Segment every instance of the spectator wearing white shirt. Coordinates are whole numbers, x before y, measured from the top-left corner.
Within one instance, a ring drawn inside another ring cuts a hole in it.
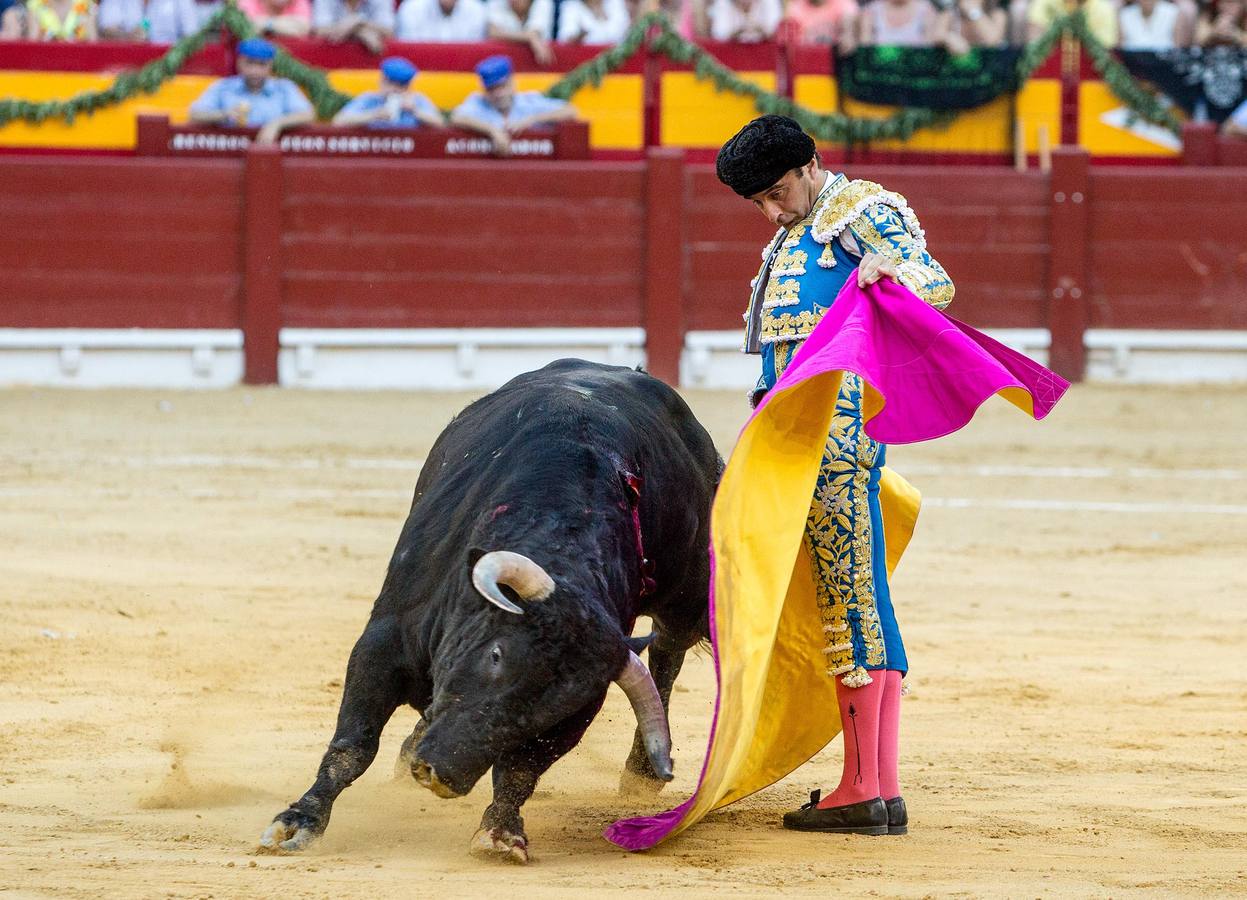
[[[528,46],[539,64],[545,66],[554,62],[554,55],[550,46],[553,35],[554,0],[487,0],[487,35],[493,39],[511,41]]]
[[[147,41],[160,44],[171,44],[197,31],[199,27],[199,17],[194,0],[100,0],[97,23],[101,38],[112,40],[124,40]]]
[[[1177,4],[1168,0],[1136,0],[1120,10],[1119,17],[1120,47],[1125,50],[1158,50],[1171,49],[1179,45],[1177,37],[1181,15]]]
[[[768,40],[773,37],[783,16],[780,0],[714,0],[709,10],[710,36],[714,41],[748,43]]]
[[[403,41],[437,43],[473,43],[485,40],[487,24],[485,8],[481,0],[403,0],[398,9],[397,22],[397,36]]]
[[[395,25],[394,9],[390,0],[313,0],[313,30],[316,35],[335,43],[353,40],[362,44],[372,52],[378,54],[382,52],[386,40],[393,36]]]
[[[564,0],[559,12],[558,41],[591,45],[611,45],[619,43],[631,24],[625,0]]]

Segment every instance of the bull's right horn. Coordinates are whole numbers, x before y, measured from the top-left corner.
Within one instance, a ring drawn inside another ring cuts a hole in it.
[[[656,686],[648,669],[636,653],[630,650],[628,662],[619,676],[615,680],[628,697],[638,721],[638,725],[654,772],[663,781],[673,781],[673,765],[671,757],[671,740],[667,715]]]
[[[481,556],[474,566],[472,572],[472,582],[477,591],[491,603],[508,612],[521,615],[525,611],[506,597],[500,589],[500,585],[509,586],[522,600],[530,602],[544,600],[554,591],[555,583],[542,567],[528,557],[509,551],[492,551]]]

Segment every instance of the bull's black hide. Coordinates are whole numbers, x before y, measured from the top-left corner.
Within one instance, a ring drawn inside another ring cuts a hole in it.
[[[649,650],[649,665],[662,707],[645,730],[639,724],[623,780],[657,790],[670,775],[657,734],[665,728],[665,707],[687,649],[707,634],[709,508],[721,465],[710,438],[675,391],[645,373],[575,360],[562,360],[517,378],[466,408],[439,436],[420,475],[413,502],[367,625],[350,655],[337,727],[313,786],[271,824],[260,843],[269,849],[300,850],[325,830],[335,798],[373,762],[382,730],[399,704],[410,704],[422,713],[421,722],[404,744],[399,767],[441,796],[462,796],[492,767],[494,795],[473,846],[527,860],[527,841],[519,812],[544,771],[576,744],[601,706],[611,681],[653,688],[626,640],[638,615],[652,615],[657,636]]]

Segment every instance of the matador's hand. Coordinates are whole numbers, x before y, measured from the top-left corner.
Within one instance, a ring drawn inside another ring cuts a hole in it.
[[[883,276],[887,276],[896,281],[899,275],[895,262],[890,258],[882,254],[870,252],[864,254],[858,267],[858,287],[864,287],[875,283]]]

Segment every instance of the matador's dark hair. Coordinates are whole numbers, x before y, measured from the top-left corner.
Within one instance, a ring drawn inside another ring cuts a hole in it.
[[[754,119],[746,125],[721,148],[716,158],[716,170],[719,180],[741,196],[747,198],[772,186],[791,170],[806,165],[816,153],[815,141],[793,119],[778,115],[766,115]]]

